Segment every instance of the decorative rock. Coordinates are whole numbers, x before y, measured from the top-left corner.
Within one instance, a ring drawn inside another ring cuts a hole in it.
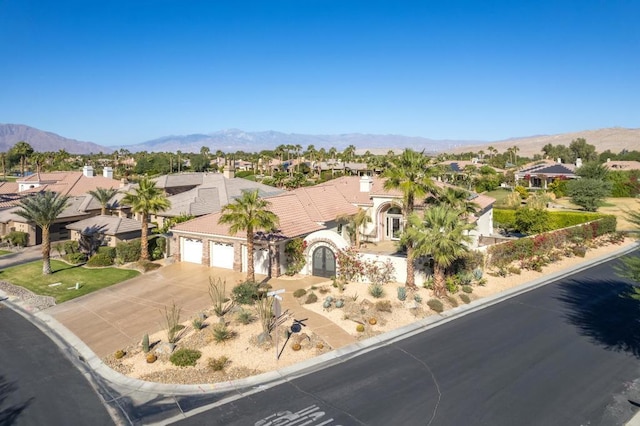
[[[159,344],[157,348],[155,349],[158,354],[164,354],[168,355],[172,354],[175,348],[175,344],[164,342]]]

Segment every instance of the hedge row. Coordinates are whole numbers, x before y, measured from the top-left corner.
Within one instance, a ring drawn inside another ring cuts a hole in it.
[[[586,242],[605,234],[615,232],[616,228],[616,217],[609,215],[585,224],[541,234],[532,237],[528,237],[502,243],[491,246],[488,250],[489,257],[488,266],[499,269],[503,269],[513,262],[518,261],[522,262],[528,259],[548,255],[555,248],[560,249],[569,245],[574,245],[581,246]]]
[[[599,213],[584,212],[548,211],[549,217],[549,226],[551,230],[556,230],[570,227],[607,217]],[[515,228],[515,224],[516,210],[502,209],[493,209],[493,217],[494,223],[499,224],[507,228]]]

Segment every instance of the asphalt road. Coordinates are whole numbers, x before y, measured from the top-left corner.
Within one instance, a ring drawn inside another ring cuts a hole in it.
[[[612,268],[613,262],[608,262],[386,347],[368,353],[338,365],[216,407],[176,423],[182,425],[410,425],[607,425],[625,424],[639,408],[633,403],[640,400],[640,351],[639,302],[620,295],[631,290],[629,283],[617,277]],[[185,396],[178,401],[182,406],[197,405],[197,401]]]
[[[0,425],[113,425],[114,422],[103,405],[98,395],[78,369],[66,358],[56,344],[31,323],[15,312],[0,303]]]

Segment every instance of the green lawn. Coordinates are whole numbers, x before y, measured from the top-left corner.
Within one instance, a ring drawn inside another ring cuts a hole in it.
[[[512,191],[509,189],[500,188],[495,190],[491,191],[484,192],[483,195],[486,195],[495,199],[496,199],[496,204],[500,204],[504,201],[503,200],[507,198]]]
[[[139,271],[116,268],[105,268],[91,269],[80,266],[73,266],[57,260],[51,260],[53,273],[49,275],[42,275],[42,261],[37,261],[8,268],[0,271],[0,279],[28,289],[37,294],[55,297],[58,304],[129,279],[139,275]],[[80,290],[75,290],[76,283],[81,283]],[[48,286],[55,283],[62,283],[56,286]]]
[[[0,256],[1,256],[12,253],[11,251],[4,250],[0,250]]]

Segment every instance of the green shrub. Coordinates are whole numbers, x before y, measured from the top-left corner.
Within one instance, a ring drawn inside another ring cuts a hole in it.
[[[458,306],[458,302],[456,298],[450,295],[447,295],[446,297],[449,302],[453,308]]]
[[[76,240],[69,240],[71,241],[66,241],[61,244],[62,245],[62,249],[65,255],[68,255],[74,253],[78,253],[79,251],[79,242]]]
[[[204,327],[204,323],[202,319],[198,317],[192,320],[192,325],[194,329],[199,331],[200,330]]]
[[[382,285],[378,283],[374,283],[369,286],[368,289],[370,295],[375,298],[380,298],[384,296],[384,289]]]
[[[471,286],[467,285],[463,286],[462,287],[462,291],[465,293],[471,293],[473,292],[473,288]]]
[[[445,286],[448,292],[451,293],[457,293],[459,288],[459,285],[457,280],[456,277],[452,276],[448,276],[445,281]]]
[[[298,289],[294,291],[293,296],[297,298],[304,296],[307,293],[305,289]]]
[[[436,299],[430,299],[427,303],[428,306],[434,311],[438,313],[439,313],[443,312],[444,308],[444,306],[440,300]]]
[[[469,295],[462,293],[464,294],[460,294],[459,296],[463,303],[467,304],[470,303],[471,299],[470,299]]]
[[[576,246],[572,248],[572,251],[575,256],[584,258],[588,249],[584,246],[580,245],[581,246]]]
[[[12,231],[3,238],[7,240],[13,244],[11,245],[24,247],[27,245],[28,239],[28,233],[23,232],[19,231]]]
[[[67,255],[66,254],[65,258],[68,262],[75,265],[76,264],[81,264],[87,261],[86,260],[86,255],[82,253],[71,253]]]
[[[221,343],[229,340],[234,337],[234,334],[223,322],[212,327],[212,334],[213,338],[216,343]]]
[[[150,255],[151,260],[158,260],[164,258],[164,256],[166,245],[166,239],[162,237],[156,236],[158,237],[153,237],[148,239],[148,251]]]
[[[170,357],[171,364],[182,367],[191,366],[195,366],[197,361],[201,356],[201,352],[197,350],[184,348],[176,350]]]
[[[516,210],[497,209],[493,209],[493,219],[496,226],[509,229],[515,227],[515,216]]]
[[[237,313],[237,321],[244,325],[247,325],[253,322],[255,319],[254,315],[250,311],[243,309]]]
[[[119,263],[126,263],[138,261],[140,259],[141,251],[140,240],[136,239],[128,242],[121,242],[117,243],[116,248],[116,258]]]
[[[418,303],[422,303],[422,297],[418,294],[417,293],[414,297],[414,301]]]
[[[403,301],[405,301],[407,296],[406,289],[405,287],[398,287],[397,290],[397,294],[398,300]]]
[[[390,312],[392,311],[391,302],[387,300],[383,300],[381,301],[377,301],[375,305],[375,307],[376,311],[381,312]]]
[[[517,210],[515,214],[515,228],[522,233],[527,234],[539,234],[551,230],[549,220],[549,213],[546,209],[538,208],[523,207]]]
[[[259,297],[259,284],[252,281],[246,281],[239,284],[232,289],[231,296],[233,301],[241,305],[253,305]]]
[[[309,304],[314,303],[318,301],[318,298],[316,294],[312,292],[308,294],[306,299],[304,303],[307,304]]]
[[[109,266],[113,265],[114,261],[112,257],[107,253],[101,253],[99,252],[90,257],[87,263],[87,266],[98,267],[102,267]]]
[[[213,358],[209,359],[208,366],[214,371],[222,371],[230,362],[230,361],[226,356],[222,356],[218,358]]]

